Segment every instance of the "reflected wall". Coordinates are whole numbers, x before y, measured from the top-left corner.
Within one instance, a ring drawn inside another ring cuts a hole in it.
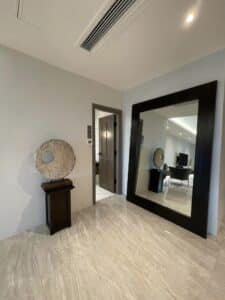
[[[136,188],[136,194],[147,199],[154,201],[160,205],[165,206],[187,216],[191,216],[193,186],[194,176],[195,154],[196,135],[197,135],[198,109],[198,100],[188,102],[157,109],[146,111],[140,114],[140,118],[142,123],[141,136],[141,143],[140,147]]]

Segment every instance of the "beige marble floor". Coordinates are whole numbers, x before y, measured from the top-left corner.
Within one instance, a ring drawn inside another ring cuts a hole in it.
[[[125,201],[123,197],[115,196],[99,202],[95,206],[85,210],[74,216],[73,221],[73,226],[52,236],[44,234],[28,232],[0,242],[0,300],[74,300],[88,300],[92,299],[101,300],[164,300],[171,299],[184,300],[207,299],[212,300],[225,299],[225,225],[222,229],[218,237],[205,240],[163,219]]]
[[[109,191],[105,189],[104,189],[98,185],[96,185],[96,201],[100,201],[109,197],[113,196],[114,194]]]

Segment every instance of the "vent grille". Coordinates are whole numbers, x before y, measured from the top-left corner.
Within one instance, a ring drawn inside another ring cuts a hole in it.
[[[108,10],[90,33],[86,39],[82,42],[81,47],[89,51],[95,46],[112,27],[124,14],[137,0],[116,0]]]

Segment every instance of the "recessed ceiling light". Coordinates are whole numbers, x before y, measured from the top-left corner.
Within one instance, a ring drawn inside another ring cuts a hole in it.
[[[194,14],[193,13],[189,13],[186,18],[186,22],[188,23],[192,23],[194,19]]]

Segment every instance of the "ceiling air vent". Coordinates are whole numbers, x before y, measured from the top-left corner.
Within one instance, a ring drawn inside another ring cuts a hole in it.
[[[104,15],[87,37],[83,42],[82,41],[81,47],[89,51],[97,44],[100,40],[112,27],[122,16],[137,0],[116,0]]]

